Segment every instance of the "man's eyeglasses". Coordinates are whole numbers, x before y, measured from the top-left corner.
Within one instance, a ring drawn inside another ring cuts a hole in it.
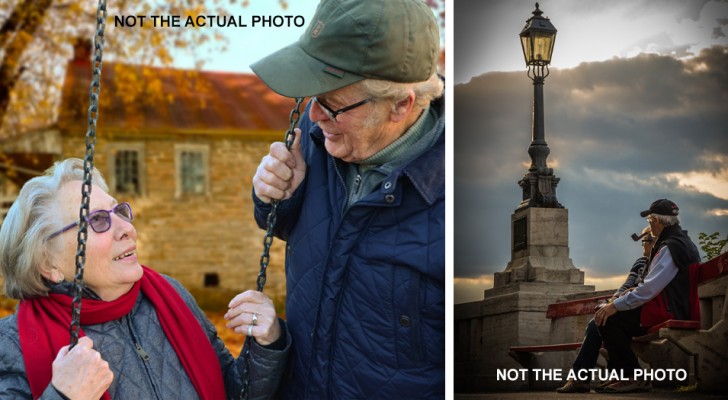
[[[128,203],[124,202],[115,206],[110,210],[97,210],[90,213],[87,218],[89,226],[97,233],[102,233],[108,231],[111,226],[111,213],[113,213],[126,222],[131,222],[133,218],[131,207]],[[60,230],[48,236],[47,241],[57,236],[78,225],[79,221],[73,223],[66,226]]]
[[[320,106],[329,119],[337,122],[336,117],[341,114],[361,106],[369,102],[373,99],[365,99],[356,103],[344,107],[337,110],[334,110],[317,97],[312,97],[313,101]]]

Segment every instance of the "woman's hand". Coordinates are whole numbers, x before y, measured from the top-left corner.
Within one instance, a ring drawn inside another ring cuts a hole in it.
[[[249,290],[234,297],[229,304],[229,311],[223,316],[228,322],[226,326],[238,333],[248,335],[252,335],[259,344],[265,346],[274,342],[281,336],[281,331],[280,327],[272,300],[264,293],[253,290]]]
[[[106,361],[102,359],[100,353],[93,349],[93,341],[87,337],[80,337],[75,347],[69,351],[69,346],[62,347],[52,365],[52,385],[67,397],[73,399],[87,399],[98,400],[109,387],[113,381],[114,375]]]

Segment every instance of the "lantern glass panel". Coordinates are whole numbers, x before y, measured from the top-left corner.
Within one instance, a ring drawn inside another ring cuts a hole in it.
[[[532,49],[530,37],[527,35],[523,36],[521,36],[522,47],[525,59],[527,65],[530,65],[532,57]]]
[[[553,33],[534,31],[531,33],[533,45],[532,62],[535,62],[539,64],[550,64],[551,55],[553,49],[554,37]]]

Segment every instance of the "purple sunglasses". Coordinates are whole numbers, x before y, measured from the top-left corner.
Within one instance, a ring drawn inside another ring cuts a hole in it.
[[[111,214],[112,212],[126,222],[131,222],[133,218],[131,207],[127,202],[118,204],[109,210],[97,210],[90,213],[87,218],[89,226],[97,233],[102,233],[108,231],[111,226]],[[80,221],[76,221],[55,232],[48,236],[47,240],[53,239],[55,237],[78,225]]]

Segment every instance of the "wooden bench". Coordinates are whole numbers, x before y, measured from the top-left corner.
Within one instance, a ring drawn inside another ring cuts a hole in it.
[[[649,329],[645,335],[633,339],[635,351],[640,358],[654,367],[676,368],[676,365],[687,365],[689,381],[699,381],[706,390],[720,390],[728,374],[717,370],[716,365],[724,365],[724,361],[728,356],[728,291],[728,252],[699,265],[698,276],[699,296],[701,304],[701,321],[677,320],[669,320]],[[579,350],[581,342],[515,346],[509,347],[509,355],[525,368],[529,369],[546,368],[541,361],[543,353]],[[563,318],[594,314],[599,303],[611,296],[594,297],[550,304],[545,316],[553,321]],[[702,352],[710,352],[710,357],[700,356],[701,346],[710,346]],[[719,378],[722,373],[723,381]],[[533,383],[529,378],[529,385]]]
[[[535,378],[531,371],[537,369],[549,369],[554,367],[554,357],[547,357],[547,353],[563,352],[577,350],[581,347],[582,341],[577,342],[573,342],[553,344],[535,345],[511,346],[509,349],[509,355],[518,363],[529,371],[527,374],[529,387],[533,389],[535,385]],[[612,294],[567,301],[555,303],[548,305],[546,313],[546,317],[552,320],[552,325],[557,320],[569,317],[575,317],[585,315],[593,315],[600,302],[610,298]],[[586,326],[582,323],[579,328],[583,329]]]
[[[698,291],[701,309],[701,322],[689,321],[671,320],[650,329],[646,335],[633,339],[633,348],[638,357],[654,367],[671,368],[683,367],[688,370],[689,382],[698,382],[698,389],[702,391],[711,391],[728,392],[728,388],[725,384],[728,374],[725,370],[725,364],[728,357],[728,253],[719,256],[700,265],[698,276]]]

